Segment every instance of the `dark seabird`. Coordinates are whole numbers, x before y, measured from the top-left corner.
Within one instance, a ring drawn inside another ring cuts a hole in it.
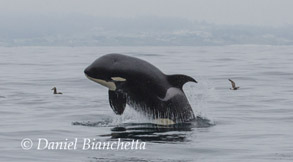
[[[54,87],[50,90],[54,90],[53,94],[62,94],[62,92],[57,92],[57,88],[55,87]]]
[[[228,79],[231,83],[232,84],[232,88],[229,89],[232,90],[236,90],[240,88],[241,87],[236,87],[236,86],[235,82],[230,79]]]

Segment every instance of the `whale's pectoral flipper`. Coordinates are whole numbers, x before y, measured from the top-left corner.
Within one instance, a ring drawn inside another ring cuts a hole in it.
[[[110,90],[108,91],[109,97],[109,102],[111,107],[116,114],[120,115],[124,112],[126,105],[126,95],[122,92],[118,91],[114,91]]]
[[[174,75],[168,75],[168,80],[171,84],[172,86],[182,89],[183,85],[187,82],[193,82],[197,83],[197,81],[191,77],[186,75],[178,74]]]

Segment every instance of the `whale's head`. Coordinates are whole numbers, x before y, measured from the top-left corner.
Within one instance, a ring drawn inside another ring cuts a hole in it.
[[[115,91],[117,87],[117,83],[125,82],[126,78],[125,74],[121,68],[120,63],[121,65],[121,59],[118,57],[121,55],[115,54],[110,54],[101,57],[97,59],[89,66],[84,70],[84,72],[87,78],[104,86],[108,88],[112,91]]]

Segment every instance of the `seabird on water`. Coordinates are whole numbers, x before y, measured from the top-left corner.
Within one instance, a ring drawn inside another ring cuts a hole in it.
[[[54,90],[53,94],[62,94],[62,92],[57,92],[57,88],[55,87],[54,87],[50,90]]]

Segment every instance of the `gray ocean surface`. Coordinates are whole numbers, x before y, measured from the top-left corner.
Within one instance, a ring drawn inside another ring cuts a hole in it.
[[[83,161],[87,162],[104,161],[150,161],[157,162],[170,161],[243,162],[251,161],[255,162],[280,161],[293,161],[293,46],[278,46],[238,45],[240,46],[172,47],[0,47],[0,161],[18,162],[23,161]],[[108,53],[120,53],[141,58],[153,64],[167,74],[188,74],[197,80],[198,84],[188,83],[184,86],[184,90],[196,114],[209,121],[210,126],[185,126],[178,128],[152,125],[130,107],[126,107],[125,113],[121,116],[116,116],[109,105],[107,89],[87,79],[82,71],[97,58]],[[45,138],[49,141],[72,141],[77,138],[80,143],[85,138],[93,139],[103,142],[127,141],[138,140],[145,143],[145,150],[83,150],[79,144],[77,150],[37,150],[38,138]],[[34,144],[30,150],[22,150],[21,143],[24,138],[30,138]],[[233,79],[240,88],[237,92],[230,90],[231,85],[227,78]],[[53,95],[51,89],[54,85],[64,95]]]

